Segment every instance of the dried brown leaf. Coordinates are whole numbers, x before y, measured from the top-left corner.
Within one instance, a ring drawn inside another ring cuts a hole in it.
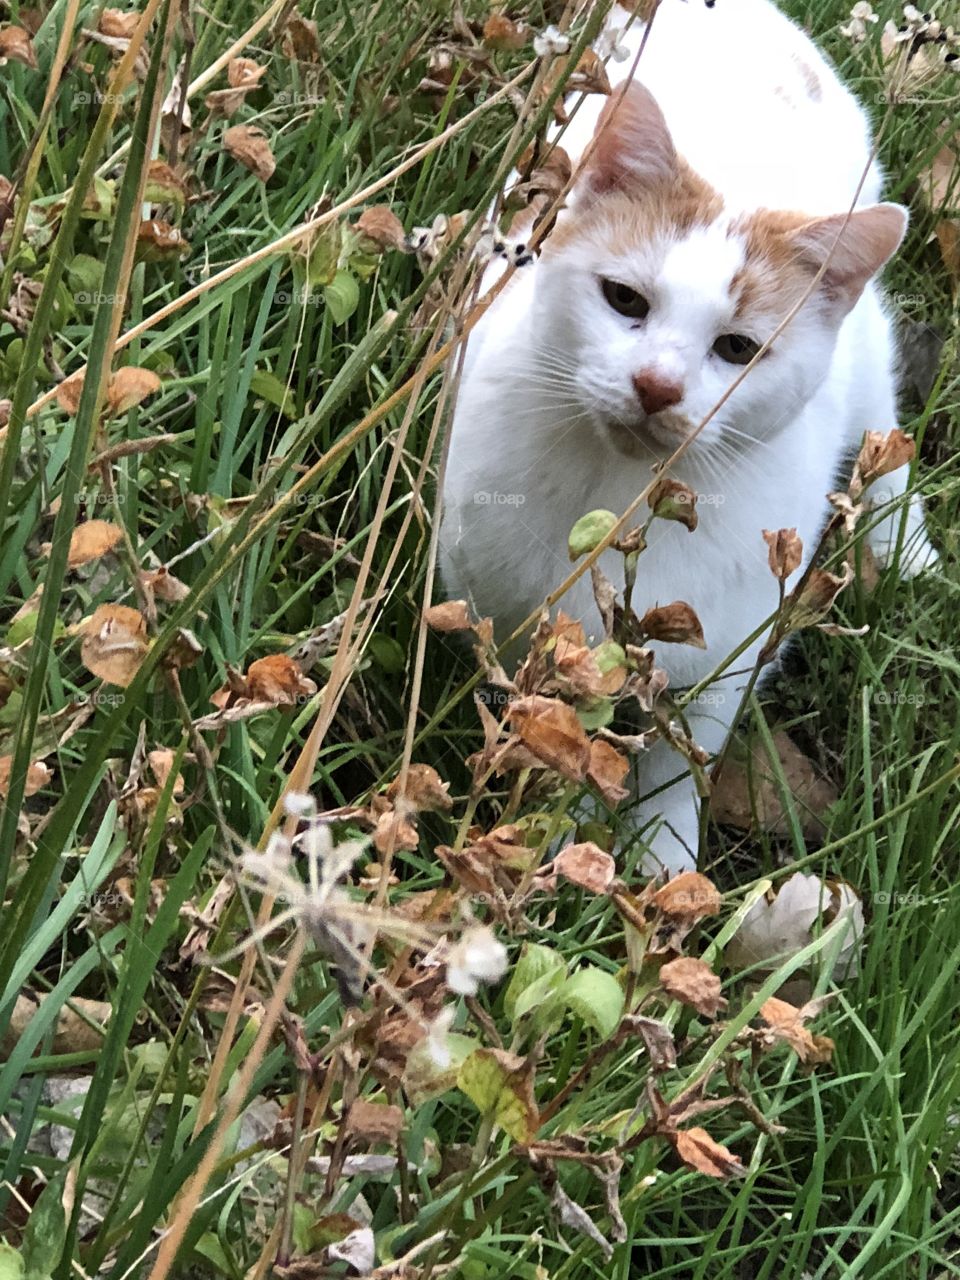
[[[424,611],[424,618],[428,626],[439,632],[453,632],[474,629],[467,603],[461,600],[443,602],[431,606]]]
[[[81,648],[81,660],[86,669],[109,684],[127,688],[141,666],[148,651],[145,619],[137,610],[126,606],[106,604],[97,608],[92,616],[86,620]]]
[[[276,161],[266,135],[263,130],[251,125],[236,125],[225,131],[223,137],[224,147],[232,157],[252,172],[263,182],[268,181],[275,171]]]
[[[608,742],[596,737],[591,743],[587,777],[599,791],[608,804],[615,806],[629,794],[628,788],[622,784],[629,770],[629,761]]]
[[[48,784],[53,775],[49,767],[42,761],[37,760],[28,765],[24,789],[24,796],[28,797],[35,794]],[[13,759],[12,755],[0,756],[0,796],[6,796],[8,792]]]
[[[31,69],[37,69],[38,65],[32,42],[29,34],[24,28],[19,26],[10,25],[0,29],[0,65],[10,60],[19,62]]]
[[[362,212],[355,225],[356,231],[381,249],[391,248],[400,249],[405,248],[405,233],[402,223],[388,205],[378,205],[367,208]]]
[[[689,1129],[676,1131],[671,1140],[680,1159],[690,1167],[708,1176],[721,1179],[744,1175],[746,1170],[739,1158],[725,1147],[715,1141],[704,1128],[694,1127]]]
[[[605,893],[614,879],[616,867],[613,857],[594,843],[588,841],[566,846],[555,858],[552,867],[552,872],[593,893],[600,894]]]
[[[720,1009],[726,1007],[727,1001],[721,995],[721,983],[719,977],[701,960],[689,957],[681,957],[662,965],[659,974],[660,982],[667,994],[711,1018],[715,1017]]]
[[[684,601],[677,601],[668,605],[649,609],[640,620],[638,625],[641,632],[649,638],[663,642],[688,644],[704,650],[706,645],[701,624],[693,608]]]
[[[764,529],[762,535],[768,546],[768,561],[771,572],[781,581],[785,581],[801,564],[803,552],[803,544],[797,533],[796,528],[778,530],[774,532]]]
[[[591,764],[591,743],[572,707],[558,700],[535,695],[512,701],[507,714],[524,746],[536,757],[565,777],[573,781],[583,781]]]
[[[124,533],[120,527],[108,521],[93,519],[80,524],[72,531],[68,554],[68,567],[75,568],[99,558],[113,550],[122,539]]]

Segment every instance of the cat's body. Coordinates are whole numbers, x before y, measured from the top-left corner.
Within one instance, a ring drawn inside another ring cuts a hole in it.
[[[469,599],[503,639],[570,572],[565,543],[575,519],[596,507],[622,513],[651,478],[652,470],[717,404],[757,345],[768,339],[829,255],[828,268],[812,297],[670,472],[698,493],[699,528],[655,520],[641,562],[633,601],[640,611],[681,599],[693,606],[702,623],[708,649],[661,644],[654,647],[675,688],[701,680],[772,612],[778,600],[761,530],[795,527],[808,550],[815,545],[840,468],[868,430],[888,430],[896,424],[892,329],[872,277],[897,247],[907,220],[897,205],[877,205],[882,177],[870,160],[869,128],[860,108],[807,37],[766,0],[725,0],[708,10],[699,0],[663,0],[635,77],[618,107],[607,106],[594,147],[539,261],[519,271],[470,337],[447,466],[441,566],[448,593]],[[696,810],[689,778],[640,808],[640,820],[664,816],[651,848],[665,866],[684,866],[696,850]],[[709,752],[719,749],[735,712],[742,678],[732,678],[694,711],[694,735]],[[587,97],[560,141],[575,164],[594,135],[605,100]],[[641,793],[662,785],[683,769],[681,757],[660,746],[641,761]],[[906,567],[914,572],[934,560],[917,503],[908,508]],[[585,575],[561,602],[599,640],[599,616]],[[881,555],[896,537],[900,514],[894,514],[870,538]],[[881,501],[904,491],[906,469],[884,479]],[[600,566],[622,586],[622,557],[607,551]],[[623,40],[635,52],[643,30],[635,23]],[[608,67],[614,80],[628,74],[632,59]],[[857,212],[837,238],[861,181]],[[752,665],[758,642],[736,664],[738,671]],[[488,270],[489,285],[504,268]]]

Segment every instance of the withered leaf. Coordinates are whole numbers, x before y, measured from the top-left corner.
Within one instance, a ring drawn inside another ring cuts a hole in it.
[[[403,798],[419,811],[450,812],[453,802],[448,793],[450,783],[442,781],[438,773],[432,766],[414,763],[409,766],[402,792]],[[401,778],[397,777],[388,788],[386,794],[388,800],[394,804],[401,794],[400,785]]]
[[[390,248],[401,249],[405,248],[405,233],[402,223],[388,205],[378,205],[367,208],[362,212],[355,225],[356,231],[380,249]]]
[[[659,974],[661,984],[667,994],[711,1018],[716,1016],[719,1010],[725,1007],[728,1002],[721,995],[721,983],[719,977],[701,960],[690,957],[681,957],[662,965]]]
[[[482,34],[484,44],[489,48],[494,49],[515,51],[523,47],[528,37],[527,29],[500,13],[492,13],[485,21]]]
[[[107,387],[106,396],[107,412],[114,417],[126,412],[160,389],[161,381],[157,374],[150,370],[134,366],[126,366],[117,370],[111,377]]]
[[[648,496],[648,505],[656,517],[681,523],[692,533],[698,526],[697,495],[689,486],[668,476],[661,476],[656,483]]]
[[[281,47],[283,54],[287,57],[301,62],[314,63],[319,61],[320,51],[317,22],[303,17],[297,12],[290,16],[285,27]]]
[[[252,59],[244,57],[234,57],[227,64],[227,75],[230,86],[234,88],[252,88],[257,86],[268,69],[266,65],[261,65]]]
[[[714,779],[710,797],[711,813],[716,821],[747,831],[756,829],[788,835],[792,825],[782,802],[774,771],[762,742],[752,747],[748,760],[742,762],[730,753]],[[786,732],[778,731],[772,737],[787,788],[796,801],[796,812],[802,833],[812,838],[822,838],[826,829],[823,816],[839,797],[835,786],[820,774],[813,763],[794,743]]]
[[[805,1025],[806,1021],[816,1016],[822,1007],[823,1000],[811,1001],[799,1008],[773,996],[760,1007],[759,1016],[770,1029],[773,1039],[786,1043],[795,1051],[802,1062],[812,1065],[818,1065],[830,1061],[834,1046],[829,1038],[812,1034]]]
[[[37,69],[38,65],[32,42],[28,33],[25,29],[19,26],[11,25],[0,28],[0,65],[9,60],[17,61],[31,69]]]
[[[179,229],[163,219],[149,219],[141,222],[137,235],[136,252],[139,260],[160,262],[186,255],[189,251],[190,246]]]
[[[365,1098],[356,1098],[350,1107],[345,1120],[346,1131],[349,1136],[366,1144],[382,1144],[394,1145],[403,1127],[404,1119],[403,1112],[399,1106],[372,1102]]]
[[[102,11],[98,24],[98,29],[101,34],[111,37],[130,40],[141,18],[141,14],[137,10],[125,11],[110,8]]]
[[[702,627],[696,613],[690,605],[683,601],[676,601],[669,605],[653,608],[647,611],[639,622],[639,629],[645,636],[662,642],[688,644],[701,649],[706,648]]]
[[[590,757],[587,772],[588,779],[600,792],[606,802],[612,806],[616,805],[629,794],[628,789],[622,785],[629,769],[629,761],[607,742],[597,737],[590,743]]]
[[[762,530],[762,535],[768,546],[768,561],[771,572],[779,581],[785,581],[802,563],[803,545],[795,527],[776,531]]]
[[[73,996],[69,1004],[64,1004],[57,1013],[51,1052],[58,1054],[77,1052],[96,1052],[102,1048],[104,1034],[97,1026],[105,1026],[111,1017],[112,1007],[109,1002]],[[6,1033],[0,1046],[0,1058],[7,1060],[48,997],[45,992],[34,996],[24,994],[18,995]]]
[[[85,624],[81,650],[81,660],[86,669],[109,684],[125,688],[129,685],[140,668],[148,651],[145,619],[137,610],[126,606],[106,604],[98,607]]]
[[[252,662],[246,673],[246,695],[253,701],[271,702],[277,705],[296,705],[303,702],[317,692],[316,682],[304,676],[296,662],[286,655],[271,655]]]
[[[439,632],[452,632],[473,629],[474,625],[471,619],[467,603],[461,600],[443,602],[431,606],[424,611],[424,618],[428,626]]]
[[[223,144],[228,153],[252,172],[263,182],[268,181],[276,169],[276,161],[264,131],[254,126],[246,125],[237,125],[225,130],[223,137]]]
[[[604,894],[615,877],[616,865],[612,856],[590,841],[565,846],[557,855],[552,866],[552,871],[571,882],[596,894]]]
[[[697,1127],[684,1130],[679,1130],[670,1138],[678,1155],[688,1166],[710,1177],[724,1179],[745,1174],[746,1170],[739,1158],[713,1139],[705,1129]]]
[[[187,192],[184,182],[169,165],[157,158],[149,163],[144,194],[145,201],[154,204],[164,204],[171,203],[182,207],[186,203]]]
[[[373,836],[373,844],[379,854],[386,855],[398,850],[415,851],[419,845],[419,837],[417,831],[407,816],[390,808],[379,814]]]
[[[72,531],[68,554],[68,567],[75,568],[99,558],[111,551],[122,540],[123,532],[121,528],[108,521],[93,519],[80,524]]]
[[[140,574],[141,582],[159,599],[169,603],[173,603],[181,601],[189,595],[189,587],[168,571],[165,566],[155,570],[145,571]]]
[[[916,446],[914,440],[899,429],[894,429],[887,433],[876,431],[867,431],[855,465],[865,486],[882,476],[899,469],[913,460],[916,452]]]
[[[573,708],[559,700],[535,695],[512,701],[507,714],[523,744],[532,754],[563,776],[573,781],[581,781],[585,778],[591,762],[591,743]]]
[[[72,416],[77,413],[84,379],[84,371],[81,370],[62,380],[56,388],[56,398],[58,406],[68,414]]]
[[[42,761],[37,760],[28,765],[24,789],[24,796],[28,797],[35,794],[48,784],[53,775],[49,767]],[[0,759],[0,797],[8,794],[13,758],[12,755],[2,755]]]
[[[165,787],[172,771],[176,753],[170,748],[158,748],[149,752],[147,758],[151,771],[159,788]],[[172,793],[174,797],[180,797],[184,791],[184,784],[182,775],[178,772],[174,781]]]
[[[719,892],[710,880],[697,872],[687,871],[675,876],[654,894],[652,901],[655,907],[665,915],[681,920],[695,922],[703,918],[718,914],[722,905]]]

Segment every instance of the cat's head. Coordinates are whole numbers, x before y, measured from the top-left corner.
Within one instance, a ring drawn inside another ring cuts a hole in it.
[[[880,204],[845,214],[813,218],[796,212],[727,210],[721,195],[692,172],[677,154],[662,113],[649,91],[635,81],[606,105],[568,207],[545,246],[536,277],[536,328],[541,372],[552,367],[577,413],[601,436],[627,455],[672,451],[724,397],[751,358],[803,296],[825,262],[826,270],[799,312],[705,427],[699,441],[770,437],[799,411],[827,375],[840,325],[871,278],[897,249],[906,228],[906,211],[894,204]]]

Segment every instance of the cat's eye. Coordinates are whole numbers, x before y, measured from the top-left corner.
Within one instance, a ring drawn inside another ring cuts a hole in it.
[[[728,363],[740,365],[748,364],[758,352],[760,344],[745,335],[730,333],[719,336],[713,346],[713,352]]]
[[[631,319],[642,319],[646,317],[650,309],[649,303],[645,297],[629,286],[621,282],[607,279],[603,279],[601,283],[603,294],[610,306],[620,314]]]

